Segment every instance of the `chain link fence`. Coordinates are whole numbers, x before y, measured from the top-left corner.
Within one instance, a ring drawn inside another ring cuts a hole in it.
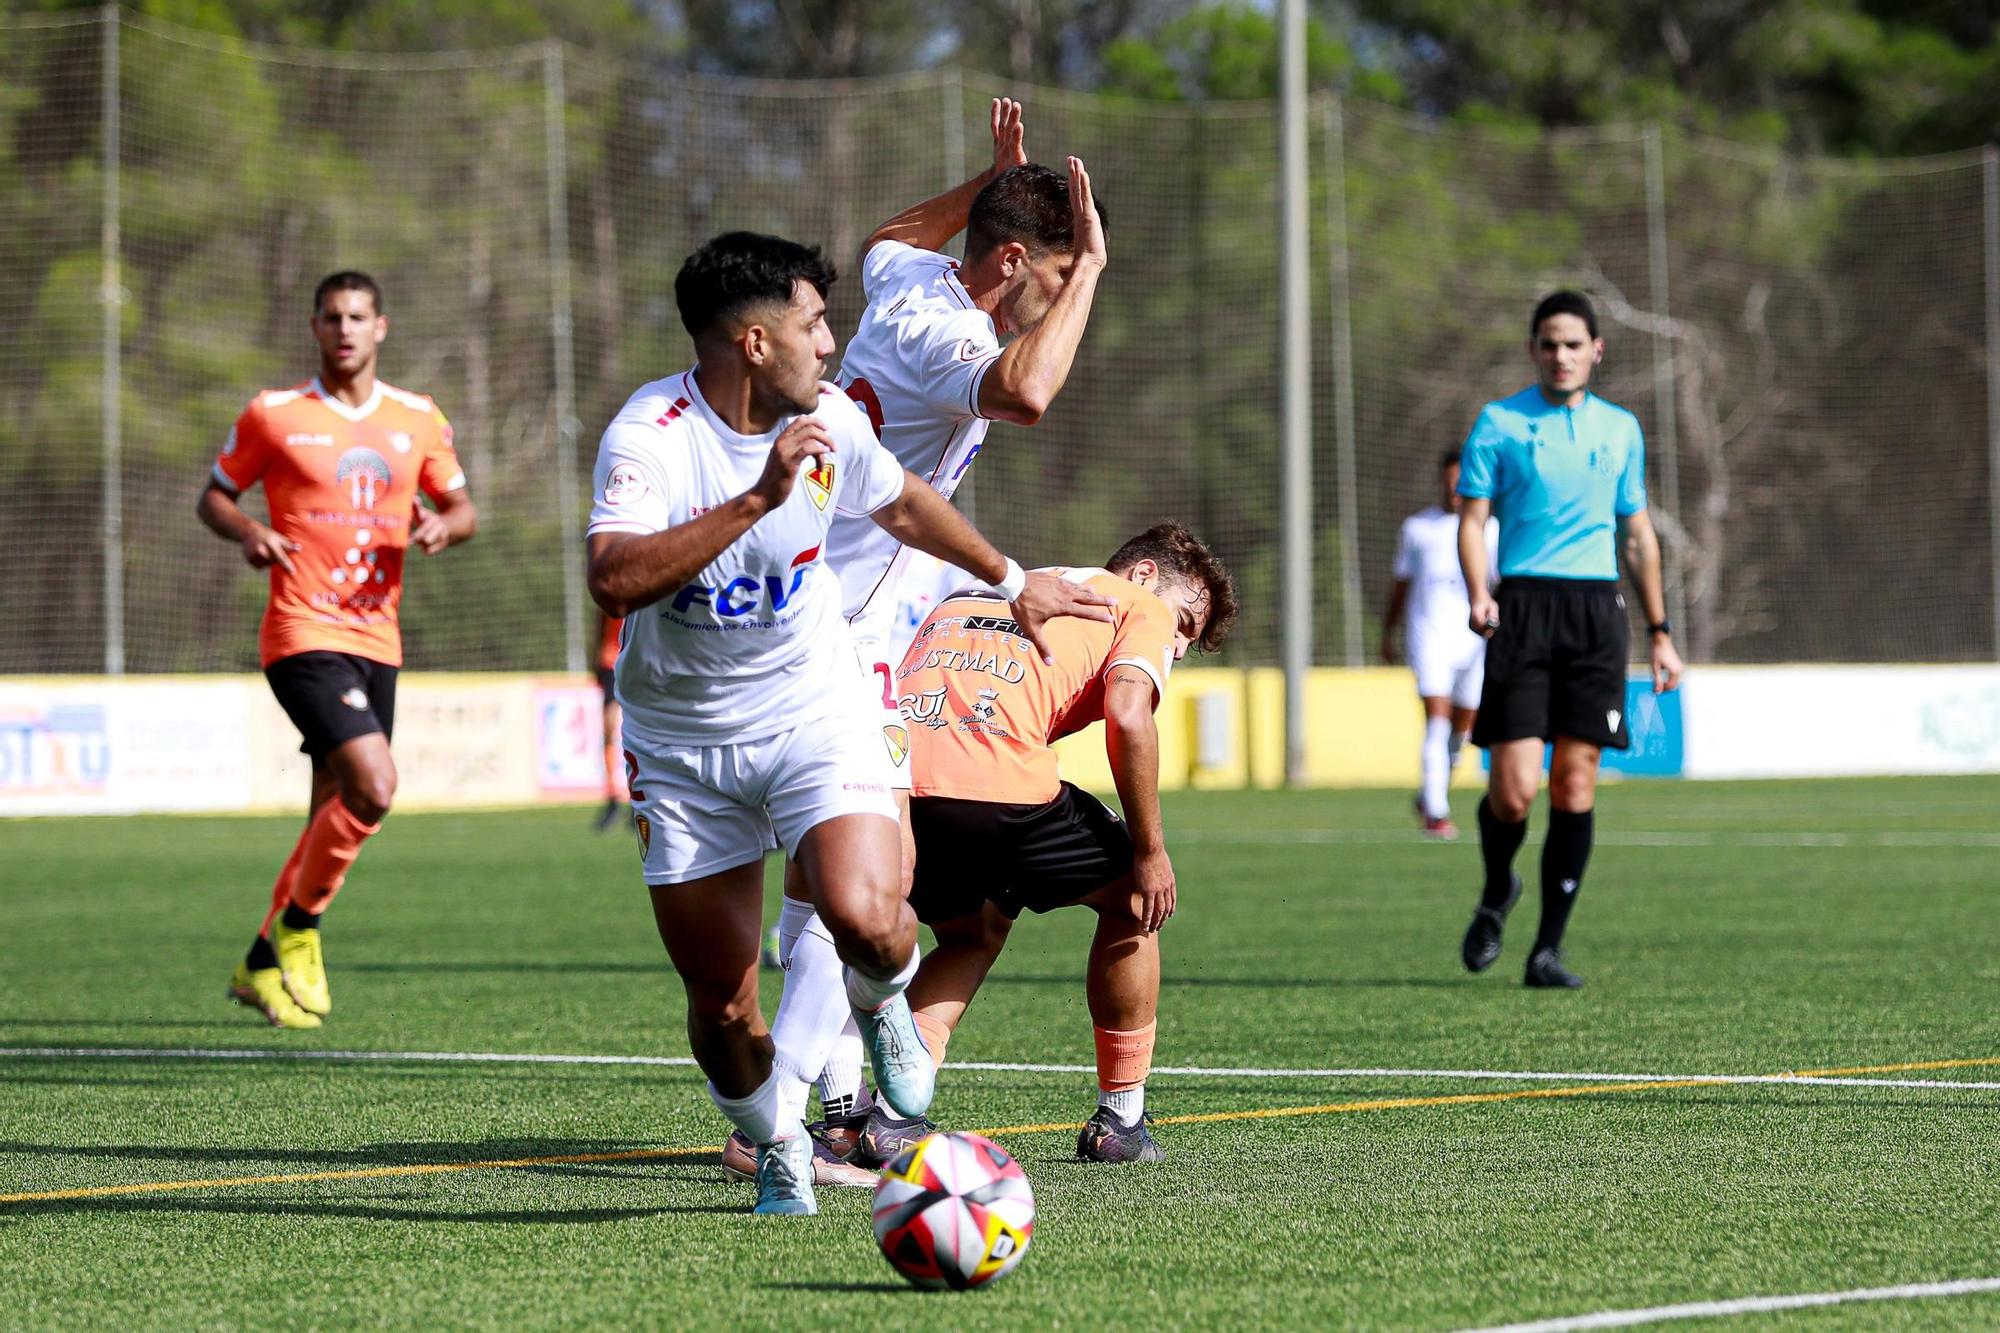
[[[1278,291],[1305,283],[1314,299],[1315,659],[1325,665],[1371,661],[1397,522],[1430,498],[1437,452],[1460,441],[1481,403],[1529,383],[1525,317],[1546,289],[1574,284],[1597,298],[1609,351],[1596,386],[1646,425],[1654,513],[1667,548],[1671,605],[1695,660],[1991,660],[1996,654],[1996,387],[2000,385],[2000,175],[1993,149],[1918,161],[1863,163],[1762,154],[1640,126],[1549,133],[1451,126],[1348,99],[1313,108],[1311,271],[1278,269],[1276,122],[1266,104],[1165,105],[969,83],[956,71],[833,85],[709,80],[558,47],[422,56],[361,56],[256,47],[128,16],[89,15],[0,25],[0,533],[12,558],[0,589],[0,673],[252,669],[263,580],[198,524],[191,507],[231,421],[252,392],[310,377],[309,294],[326,271],[360,266],[382,281],[391,328],[384,378],[435,397],[453,421],[484,526],[476,543],[410,566],[404,623],[410,665],[438,670],[581,667],[589,617],[580,582],[582,505],[598,431],[634,385],[690,363],[670,287],[682,257],[710,233],[746,226],[823,244],[850,274],[832,292],[837,335],[859,318],[855,247],[878,220],[983,166],[987,97],[1022,95],[1035,157],[1083,156],[1107,209],[1112,261],[1070,386],[1036,430],[996,426],[963,500],[995,541],[1027,563],[1096,561],[1156,517],[1186,520],[1237,569],[1246,611],[1226,661],[1267,664],[1279,651]]]

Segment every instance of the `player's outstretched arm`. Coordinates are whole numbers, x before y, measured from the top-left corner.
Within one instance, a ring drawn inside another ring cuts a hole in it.
[[[1104,724],[1108,757],[1128,828],[1134,840],[1133,876],[1140,899],[1140,915],[1147,931],[1157,931],[1176,910],[1176,884],[1173,868],[1166,851],[1159,802],[1159,741],[1155,716],[1156,688],[1151,678],[1135,667],[1114,666],[1105,683]]]
[[[1489,498],[1463,497],[1458,537],[1459,558],[1470,604],[1469,626],[1475,632],[1489,638],[1498,626],[1498,609],[1489,578],[1486,526],[1492,502]]]
[[[938,251],[967,226],[971,205],[981,189],[1005,170],[1028,163],[1024,150],[1023,110],[1020,104],[1008,98],[993,99],[989,113],[995,151],[991,167],[951,190],[903,210],[876,228],[864,241],[861,250],[863,258],[879,241],[894,240],[925,250]]]
[[[1381,639],[1379,651],[1381,660],[1387,665],[1395,665],[1394,639],[1395,633],[1401,622],[1406,605],[1409,586],[1409,580],[1397,579],[1391,582],[1389,596],[1383,613]]]
[[[654,533],[598,532],[587,537],[588,562],[587,585],[593,600],[605,614],[619,618],[658,601],[682,587],[762,517],[782,505],[791,494],[799,469],[808,459],[835,453],[833,437],[817,418],[801,417],[778,434],[759,480],[749,490],[685,524],[676,524]]]
[[[980,416],[1031,426],[1037,423],[1065,384],[1088,320],[1099,278],[1108,261],[1103,230],[1084,163],[1074,156],[1068,159],[1073,226],[1073,265],[1061,289],[1038,326],[1010,343],[980,380],[978,407]]]
[[[1649,632],[1650,644],[1649,658],[1655,694],[1678,687],[1684,667],[1668,633],[1659,542],[1648,511],[1640,510],[1621,519],[1624,530],[1624,565],[1637,593],[1649,627],[1663,627],[1655,632]]]
[[[437,501],[438,507],[435,511],[417,503],[414,507],[408,540],[428,556],[470,539],[476,533],[478,525],[477,509],[464,487],[443,494]]]
[[[263,569],[275,564],[290,572],[296,572],[288,553],[298,549],[297,544],[242,511],[236,497],[211,480],[198,499],[196,510],[203,523],[220,537],[237,542],[241,547],[246,562],[254,568]]]
[[[1111,622],[1113,602],[1109,598],[1042,570],[1025,575],[1016,563],[1002,556],[967,520],[922,479],[906,471],[903,494],[871,515],[879,526],[905,544],[962,568],[1009,596],[1017,626],[1046,662],[1054,661],[1041,632],[1047,621],[1063,615]]]

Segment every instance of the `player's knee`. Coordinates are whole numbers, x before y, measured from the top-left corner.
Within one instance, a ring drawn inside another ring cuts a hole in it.
[[[755,995],[744,993],[737,981],[692,977],[683,979],[688,1000],[690,1024],[710,1033],[747,1033],[760,1013]]]
[[[341,799],[355,817],[365,823],[379,823],[391,808],[397,785],[396,773],[392,765],[386,764],[370,768],[342,786]]]
[[[1496,782],[1489,791],[1487,801],[1494,815],[1504,823],[1517,823],[1527,818],[1534,794],[1532,789],[1522,790],[1513,784]]]
[[[1591,772],[1569,772],[1552,775],[1550,787],[1551,806],[1555,809],[1570,812],[1580,812],[1592,809],[1594,802],[1595,774]]]
[[[827,895],[820,907],[820,916],[846,962],[859,966],[878,969],[893,967],[901,956],[902,918],[906,909],[903,895],[896,890],[894,878],[885,876],[879,884],[848,886],[845,892]]]

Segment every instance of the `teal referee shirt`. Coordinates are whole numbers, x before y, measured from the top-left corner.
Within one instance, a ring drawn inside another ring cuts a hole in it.
[[[1575,409],[1550,402],[1536,385],[1484,406],[1463,447],[1458,495],[1490,500],[1499,528],[1499,576],[1617,580],[1616,521],[1646,509],[1643,436],[1635,415],[1590,393]]]

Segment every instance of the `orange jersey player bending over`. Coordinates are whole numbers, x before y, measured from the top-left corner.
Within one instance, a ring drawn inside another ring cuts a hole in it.
[[[331,1009],[318,925],[364,841],[378,829],[395,793],[396,775],[389,748],[402,650],[397,618],[406,550],[413,545],[429,555],[472,536],[477,521],[453,447],[451,427],[429,398],[392,387],[376,379],[377,348],[388,332],[378,286],[364,274],[341,271],[320,282],[310,325],[320,350],[320,374],[306,385],[261,393],[245,408],[223,447],[196,512],[217,535],[239,543],[248,564],[269,571],[270,593],[260,632],[260,660],[276,698],[301,733],[314,773],[307,824],[274,882],[269,913],[231,982],[230,995],[280,1027],[316,1028]],[[261,524],[238,506],[242,491],[262,483],[272,523]],[[419,491],[437,508],[419,504]]]
[[[1084,905],[1098,913],[1086,982],[1098,1063],[1099,1104],[1078,1142],[1078,1157],[1095,1161],[1157,1160],[1162,1153],[1143,1122],[1144,1084],[1150,1069],[1160,978],[1157,932],[1175,911],[1176,878],[1165,848],[1158,798],[1158,739],[1154,716],[1169,673],[1191,644],[1219,648],[1237,612],[1232,579],[1220,561],[1182,527],[1163,523],[1127,542],[1102,569],[1063,570],[1064,576],[1114,600],[1114,621],[1057,620],[1044,631],[1054,662],[1048,665],[1017,632],[1005,605],[987,596],[959,595],[939,604],[916,634],[898,676],[899,699],[912,736],[912,827],[917,848],[911,905],[938,938],[909,987],[916,1022],[936,1063],[1020,912]],[[1124,818],[1060,777],[1052,742],[1101,719]]]

